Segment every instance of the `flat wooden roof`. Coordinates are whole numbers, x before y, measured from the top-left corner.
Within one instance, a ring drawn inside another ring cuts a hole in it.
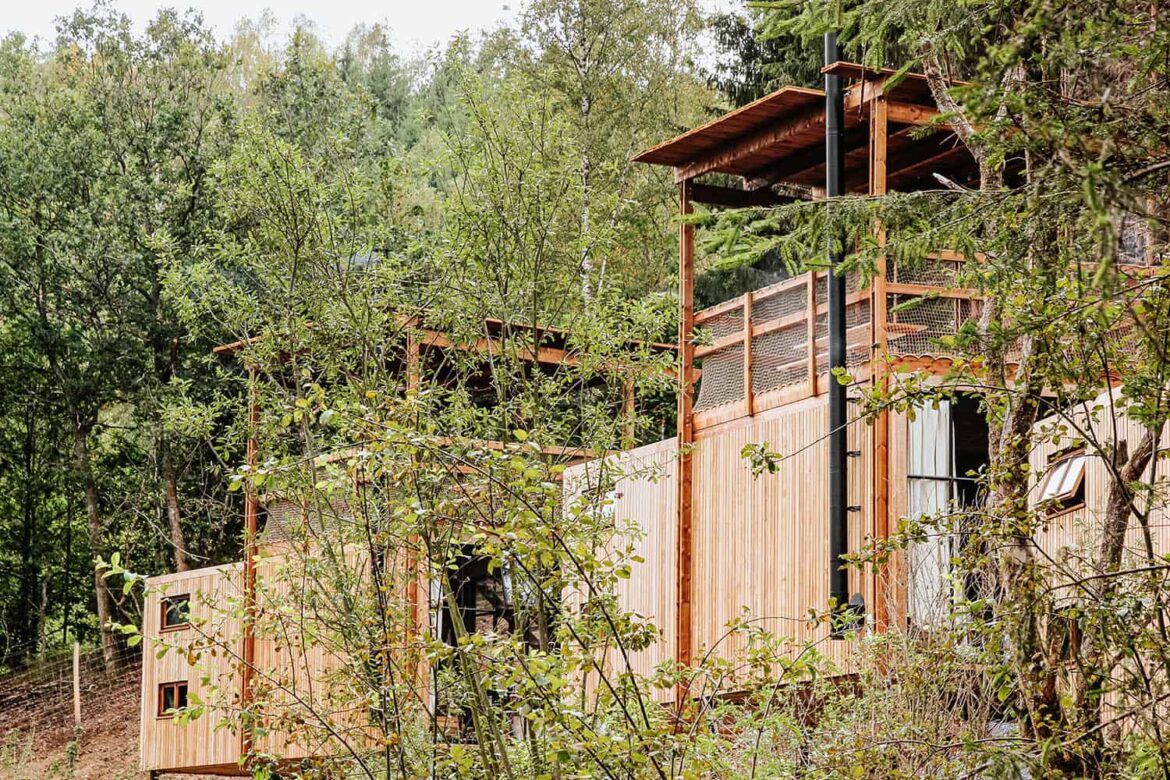
[[[742,177],[744,193],[767,191],[771,185],[781,183],[809,187],[824,185],[824,90],[786,86],[770,94],[633,156],[633,161],[674,167],[676,181],[690,180],[708,173],[722,173]],[[842,134],[847,192],[865,192],[869,175],[869,109],[878,96],[886,101],[888,118],[887,179],[889,188],[906,190],[937,185],[933,174],[942,174],[961,184],[968,182],[974,170],[974,159],[944,123],[932,130],[921,129],[939,119],[925,75],[901,74],[891,69],[874,70],[855,63],[836,62],[823,70],[849,80]],[[703,202],[734,205],[729,193]]]
[[[793,87],[785,87],[640,153],[631,159],[636,162],[679,167],[687,164],[729,142],[757,130],[775,125],[779,120],[823,106],[824,90]]]

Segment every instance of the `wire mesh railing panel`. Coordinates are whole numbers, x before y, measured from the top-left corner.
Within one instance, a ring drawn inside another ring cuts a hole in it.
[[[728,311],[720,313],[702,322],[698,329],[705,341],[712,342],[743,331],[744,321],[742,308],[735,308]]]
[[[917,298],[901,295],[890,295],[888,299],[887,318],[887,329],[890,354],[899,355],[934,355],[944,351],[938,339],[956,333],[969,312],[973,310],[963,299],[951,298]]]
[[[813,351],[816,371],[823,376],[828,370],[827,274],[820,273],[789,280],[757,291],[740,301],[729,301],[696,315],[701,325],[697,356],[700,367],[694,411],[703,412],[744,402],[748,391],[755,397],[802,384],[809,385],[809,352]],[[889,286],[886,301],[888,352],[893,356],[937,355],[942,351],[941,338],[956,333],[963,323],[979,316],[981,302],[967,298],[968,292],[956,289],[961,261],[942,257],[889,270],[886,281]],[[845,367],[853,374],[872,360],[876,349],[872,289],[863,286],[859,274],[851,274],[844,280],[847,304],[845,313],[846,343]],[[750,345],[745,354],[745,306],[750,306]],[[751,387],[745,387],[745,360],[750,360]],[[809,312],[810,281],[816,313]],[[707,420],[728,419],[724,412]],[[764,403],[777,403],[779,397],[774,395]],[[755,407],[744,403],[745,410]]]
[[[741,403],[745,400],[744,387],[744,350],[742,344],[737,344],[707,355],[701,362],[701,375],[698,385],[698,394],[694,408],[696,412],[705,411],[728,404]]]
[[[808,372],[808,350],[807,327],[802,324],[800,326],[778,330],[752,338],[752,391],[756,395],[794,385],[807,380]]]
[[[803,313],[807,308],[807,285],[802,285],[781,290],[767,295],[754,298],[752,305],[752,324],[759,324]]]
[[[896,283],[947,288],[956,286],[959,271],[961,267],[961,262],[941,259],[929,259],[919,262],[898,264],[892,263],[888,266],[887,275],[888,281]]]
[[[827,292],[828,282],[827,275],[822,274],[818,274],[815,287],[815,299],[817,307],[821,308],[827,305]]]
[[[853,368],[863,365],[869,360],[872,343],[872,333],[870,327],[870,303],[868,299],[863,299],[846,307],[846,331],[847,335],[846,354],[846,367]]]

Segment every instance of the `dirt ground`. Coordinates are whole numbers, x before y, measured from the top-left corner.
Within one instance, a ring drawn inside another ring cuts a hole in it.
[[[115,685],[93,693],[84,701],[80,739],[75,739],[71,701],[68,707],[62,707],[59,697],[40,696],[36,690],[24,692],[8,690],[8,719],[0,715],[0,732],[5,735],[0,748],[0,776],[6,780],[49,780],[53,778],[76,778],[80,780],[137,780],[148,775],[137,770],[138,734],[138,676],[134,672]],[[25,693],[23,701],[14,702],[10,697],[14,694]],[[17,721],[17,708],[23,710]]]

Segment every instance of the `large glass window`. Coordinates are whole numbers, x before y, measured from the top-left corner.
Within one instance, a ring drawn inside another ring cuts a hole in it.
[[[969,588],[954,578],[952,561],[964,548],[963,511],[982,503],[978,473],[987,462],[988,430],[976,396],[959,396],[954,399],[939,401],[937,406],[923,406],[915,410],[914,419],[908,422],[908,517],[923,521],[923,536],[907,548],[907,617],[911,625],[926,628],[938,625],[949,617],[956,597]]]

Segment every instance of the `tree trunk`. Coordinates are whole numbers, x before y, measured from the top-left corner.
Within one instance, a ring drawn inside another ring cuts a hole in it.
[[[182,572],[190,569],[186,541],[182,526],[177,485],[177,473],[168,443],[164,441],[161,446],[161,454],[166,510],[170,528],[171,540],[176,572]]]
[[[1110,485],[1102,527],[1102,536],[1096,569],[1103,574],[1116,573],[1120,568],[1130,519],[1134,512],[1132,483],[1141,478],[1152,459],[1156,441],[1160,433],[1148,428],[1131,455],[1126,440],[1115,443],[1111,456],[1116,474]],[[1103,699],[1098,693],[1114,669],[1109,660],[1110,648],[1104,646],[1097,632],[1086,632],[1081,645],[1082,670],[1074,694],[1083,728],[1089,729],[1100,724]],[[1116,578],[1108,577],[1102,581],[1100,603],[1108,603],[1117,587]]]
[[[17,596],[8,617],[13,649],[9,656],[9,663],[14,666],[22,666],[27,656],[35,654],[37,642],[37,625],[34,617],[40,573],[39,558],[34,547],[37,541],[37,503],[39,492],[39,481],[36,474],[36,414],[30,406],[25,415],[26,427],[21,456],[23,474],[22,499],[22,517],[19,552],[21,563]]]
[[[78,421],[74,431],[74,448],[75,464],[83,485],[86,503],[87,529],[92,555],[97,556],[104,552],[104,531],[100,513],[98,489],[92,472],[88,442],[89,427]],[[108,674],[116,672],[120,667],[119,646],[110,624],[113,614],[113,602],[104,573],[94,568],[94,580],[96,607],[104,665]]]

